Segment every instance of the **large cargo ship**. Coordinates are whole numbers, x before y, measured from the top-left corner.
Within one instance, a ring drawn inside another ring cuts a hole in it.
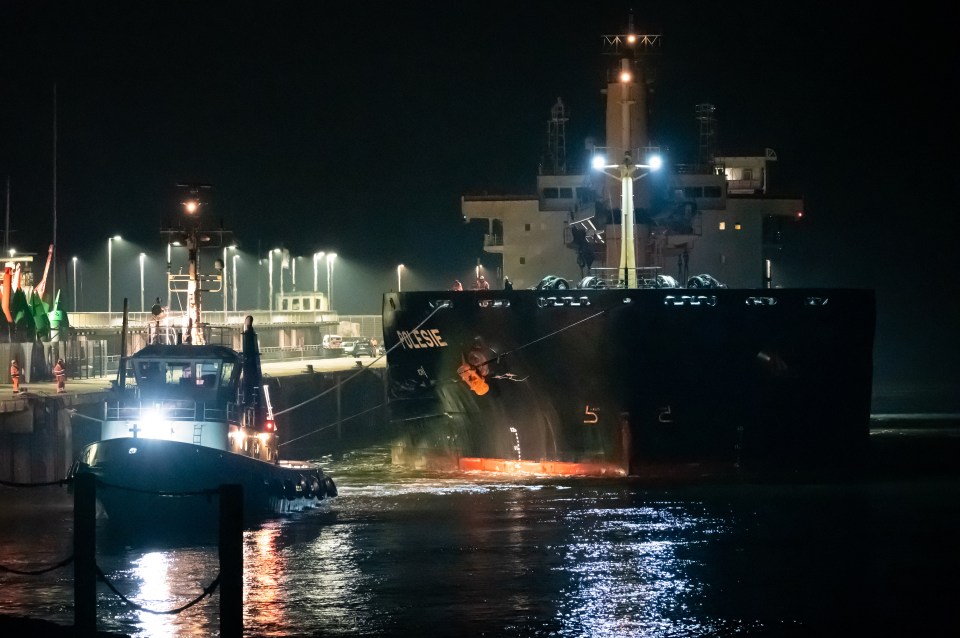
[[[384,339],[388,353],[390,414],[397,429],[393,461],[416,466],[568,474],[667,476],[851,466],[865,451],[869,429],[875,308],[873,290],[776,287],[777,257],[786,224],[796,224],[804,211],[801,198],[775,196],[768,169],[778,159],[774,150],[723,155],[716,148],[714,106],[700,103],[695,110],[700,132],[699,156],[690,164],[671,163],[669,149],[655,145],[648,134],[650,78],[661,35],[635,33],[632,22],[626,34],[602,36],[604,52],[613,57],[607,84],[606,146],[592,146],[593,170],[567,172],[564,104],[558,99],[548,122],[548,153],[537,177],[537,192],[527,196],[464,196],[463,218],[485,223],[484,250],[499,261],[495,268],[477,269],[474,290],[389,293],[383,299]]]

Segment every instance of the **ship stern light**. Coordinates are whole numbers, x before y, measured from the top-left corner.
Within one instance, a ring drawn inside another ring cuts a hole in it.
[[[647,157],[647,164],[648,168],[652,171],[657,171],[661,169],[663,165],[663,158],[658,154],[654,154]]]

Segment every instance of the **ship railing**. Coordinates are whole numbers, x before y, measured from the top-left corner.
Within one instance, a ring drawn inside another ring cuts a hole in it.
[[[624,288],[624,268],[602,267],[591,268],[590,273],[605,283],[607,288]],[[662,268],[658,266],[651,266],[647,267],[638,267],[634,269],[637,283],[637,288],[658,288],[662,287],[657,278]]]
[[[488,247],[503,246],[504,239],[502,234],[484,234],[484,247]]]
[[[229,403],[224,407],[212,407],[204,402],[197,402],[177,400],[169,400],[157,402],[142,402],[135,405],[107,402],[105,410],[105,421],[138,421],[146,419],[157,418],[168,421],[211,422],[239,422],[239,409],[235,404]]]

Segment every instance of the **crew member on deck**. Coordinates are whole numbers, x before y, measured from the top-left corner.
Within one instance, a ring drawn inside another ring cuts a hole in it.
[[[10,366],[10,374],[13,386],[13,394],[18,394],[20,391],[19,387],[20,379],[20,367],[16,359],[12,359]]]
[[[489,290],[489,284],[483,275],[480,275],[477,281],[476,285],[476,289],[481,290]]]
[[[452,289],[454,291],[462,291],[463,289],[462,283],[459,280],[455,279]]]
[[[57,388],[57,393],[65,393],[65,385],[66,373],[64,361],[61,357],[56,363],[53,370],[55,376]]]
[[[504,290],[508,291],[512,291],[513,289],[513,284],[510,280],[509,278],[505,277],[504,280]]]

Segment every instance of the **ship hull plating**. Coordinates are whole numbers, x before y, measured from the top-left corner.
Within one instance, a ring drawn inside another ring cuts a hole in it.
[[[390,418],[398,429],[393,461],[420,467],[503,468],[562,463],[563,473],[608,474],[617,468],[626,475],[658,476],[850,466],[863,456],[869,431],[875,303],[872,291],[842,289],[780,290],[728,290],[643,289],[609,290],[430,292],[389,293],[383,297],[384,338],[388,351]],[[457,369],[475,371],[483,380],[472,389]],[[474,459],[494,459],[503,464],[478,462]]]

